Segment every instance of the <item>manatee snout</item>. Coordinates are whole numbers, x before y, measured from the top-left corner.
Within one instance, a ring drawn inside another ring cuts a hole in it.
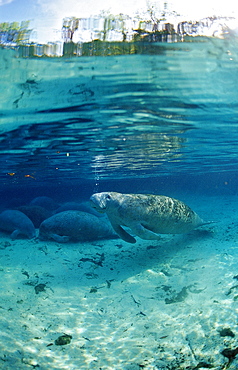
[[[94,193],[90,198],[90,206],[95,209],[99,212],[101,213],[105,212],[107,203],[106,194],[107,193]]]

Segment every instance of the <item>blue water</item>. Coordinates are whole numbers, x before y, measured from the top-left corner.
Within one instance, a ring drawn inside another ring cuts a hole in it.
[[[73,198],[80,193],[85,199],[93,192],[112,188],[118,191],[137,192],[151,191],[158,193],[175,188],[215,192],[213,190],[234,194],[237,190],[237,129],[238,89],[237,40],[233,38],[224,40],[204,38],[201,42],[158,44],[153,54],[64,58],[21,58],[15,50],[0,50],[1,101],[0,106],[0,155],[1,165],[0,169],[1,191],[4,197],[11,197],[16,194],[31,197],[53,193],[60,198],[64,195]]]
[[[200,368],[237,369],[237,359],[233,358],[231,362],[221,353],[225,349],[237,350],[237,200],[238,178],[237,173],[238,43],[236,38],[227,39],[203,38],[198,41],[170,44],[154,44],[153,54],[148,46],[142,54],[67,58],[21,58],[17,50],[0,49],[0,162],[0,210],[29,204],[36,196],[49,196],[59,205],[65,202],[87,200],[93,192],[109,190],[130,193],[154,193],[177,197],[188,204],[205,219],[217,222],[184,235],[165,235],[161,240],[145,241],[139,238],[133,246],[119,239],[62,244],[55,241],[28,240],[20,237],[12,242],[9,233],[0,233],[0,247],[1,267],[0,326],[2,335],[0,362],[3,370],[37,368],[48,369],[159,370],[196,369]],[[72,336],[71,344],[56,346],[55,339],[64,334]]]

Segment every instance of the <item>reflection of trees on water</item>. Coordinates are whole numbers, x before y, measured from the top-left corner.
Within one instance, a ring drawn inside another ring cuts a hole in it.
[[[165,42],[191,41],[191,36],[219,36],[229,32],[229,22],[234,18],[214,16],[194,21],[178,21],[178,14],[172,10],[168,10],[166,1],[162,10],[153,4],[148,2],[146,10],[139,13],[133,17],[122,13],[115,15],[108,12],[104,11],[97,15],[86,18],[80,18],[75,16],[64,18],[62,22],[61,34],[63,42],[49,42],[41,45],[30,41],[33,30],[29,28],[30,21],[16,22],[6,22],[0,23],[0,45],[15,47],[20,47],[20,55],[25,57],[30,56],[57,56],[61,55],[68,56],[112,55],[119,54],[136,54],[141,52],[140,47],[136,44],[142,41],[146,43]],[[143,49],[143,53],[149,51]]]

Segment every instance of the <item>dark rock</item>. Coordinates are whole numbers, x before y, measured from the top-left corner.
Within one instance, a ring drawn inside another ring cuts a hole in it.
[[[228,337],[226,336],[231,337],[235,337],[235,335],[230,328],[224,328],[220,330],[218,330],[218,331],[221,337]]]
[[[38,294],[41,292],[45,292],[45,290],[46,284],[41,284],[43,283],[36,285],[35,288],[35,293]]]
[[[238,353],[238,347],[234,348],[236,349],[231,349],[227,348],[222,351],[221,354],[229,359],[230,361],[233,360]]]
[[[72,338],[72,336],[67,334],[65,334],[63,335],[58,337],[55,341],[55,345],[66,345],[70,343]]]

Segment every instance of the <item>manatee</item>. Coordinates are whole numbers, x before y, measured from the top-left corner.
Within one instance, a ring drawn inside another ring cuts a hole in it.
[[[60,205],[51,198],[47,196],[41,196],[34,198],[30,203],[30,205],[39,206],[40,206],[50,211],[52,211],[58,208],[59,206]]]
[[[52,212],[40,206],[28,205],[30,206],[21,206],[16,209],[22,212],[31,220],[36,228],[39,228],[40,224],[46,219],[50,217],[52,214]]]
[[[73,210],[68,211],[60,212],[43,221],[40,226],[39,231],[39,238],[43,240],[48,239],[52,239],[58,242],[62,243],[70,241],[90,241],[102,239],[116,238],[117,236],[112,228],[110,224],[107,220],[103,220],[91,214],[85,212]]]
[[[209,222],[204,222],[193,210],[184,203],[176,199],[161,195],[131,194],[123,194],[115,192],[103,192],[93,194],[90,199],[90,203],[93,208],[100,212],[106,213],[116,233],[124,240],[129,243],[135,243],[137,240],[120,226],[125,226],[130,228],[133,234],[145,240],[157,240],[161,238],[158,234],[175,234],[186,233]]]
[[[90,206],[89,202],[83,202],[79,203],[75,202],[67,202],[63,204],[58,208],[56,209],[55,213],[58,213],[69,210],[76,210],[86,212],[94,215],[98,217],[100,217],[103,215],[96,211]]]
[[[31,239],[32,238],[36,237],[36,233],[35,228],[32,222],[23,212],[16,210],[4,210],[0,215],[0,229],[4,231],[9,232],[11,233],[11,237],[13,240],[17,238],[19,236],[17,235],[22,235],[26,236]]]

